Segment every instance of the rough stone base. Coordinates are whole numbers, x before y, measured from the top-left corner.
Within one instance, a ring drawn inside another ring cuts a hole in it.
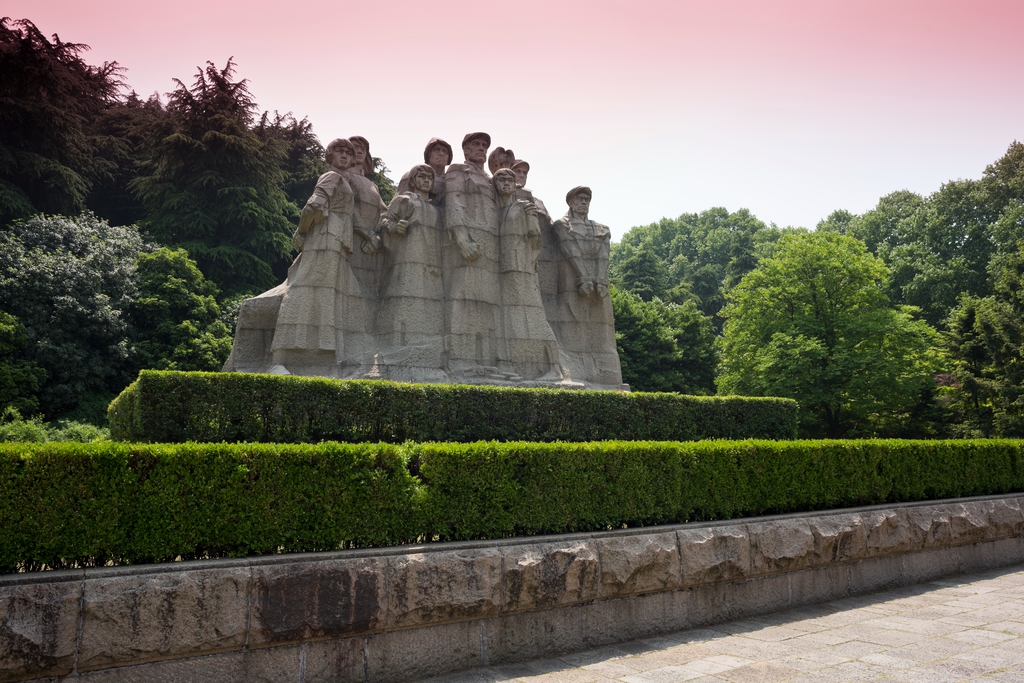
[[[1,576],[0,581],[0,681],[43,680],[58,674],[90,681],[407,681],[483,665],[527,660],[738,619],[958,574],[1024,563],[1024,497],[1013,495],[588,534],[398,548]]]

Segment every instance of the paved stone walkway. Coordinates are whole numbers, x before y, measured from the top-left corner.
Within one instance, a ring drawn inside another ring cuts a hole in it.
[[[446,677],[431,679],[431,683],[488,683],[508,680],[535,683],[674,683],[681,680],[696,683],[733,683],[902,681],[908,683],[941,683],[961,681],[1024,683],[1024,568],[1018,567],[964,576],[720,625],[550,659],[478,669]]]

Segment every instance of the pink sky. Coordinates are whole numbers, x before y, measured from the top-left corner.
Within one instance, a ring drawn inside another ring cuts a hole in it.
[[[927,194],[949,179],[977,176],[1024,132],[1024,5],[1018,1],[791,1],[739,0],[659,2],[390,2],[226,2],[185,0],[156,6],[134,1],[4,0],[0,15],[32,19],[43,32],[90,45],[89,61],[115,60],[127,68],[126,81],[142,95],[172,90],[174,76],[188,83],[207,59],[221,66],[232,55],[261,107],[309,117],[322,141],[362,134],[397,177],[420,160],[427,139],[438,135],[458,147],[464,133],[481,129],[531,163],[530,186],[555,215],[564,212],[564,193],[581,183],[594,188],[593,218],[610,225],[616,239],[630,227],[711,207],[748,208],[765,222],[811,227],[834,209],[869,210],[881,195],[904,188]]]

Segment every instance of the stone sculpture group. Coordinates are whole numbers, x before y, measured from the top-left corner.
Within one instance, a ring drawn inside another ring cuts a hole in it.
[[[368,141],[360,137],[332,140],[324,154],[331,170],[322,175],[303,209],[292,243],[300,252],[282,285],[242,302],[231,354],[223,370],[417,382],[443,382],[624,390],[608,292],[609,228],[589,219],[590,188],[574,187],[566,196],[569,212],[553,222],[544,204],[525,187],[530,165],[499,146],[488,155],[490,136],[479,132],[466,135],[462,144],[465,163],[453,163],[452,147],[442,139],[431,139],[424,150],[424,164],[413,167],[401,178],[395,198],[385,207],[375,184],[366,177],[373,171]]]

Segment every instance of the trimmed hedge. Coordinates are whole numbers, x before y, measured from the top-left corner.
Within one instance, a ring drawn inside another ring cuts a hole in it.
[[[790,439],[795,436],[797,403],[787,398],[699,397],[665,393],[633,393],[397,383],[382,381],[344,381],[304,377],[230,373],[145,371],[111,403],[108,413],[112,440],[174,443],[187,441],[296,443],[325,441],[402,443],[406,440],[460,442],[484,440],[564,441],[741,439],[745,438]]]
[[[265,444],[15,444],[0,446],[0,571],[143,562],[390,545],[419,541],[477,539],[604,529],[917,500],[1024,491],[1024,441],[812,441],[534,443],[269,445]]]

